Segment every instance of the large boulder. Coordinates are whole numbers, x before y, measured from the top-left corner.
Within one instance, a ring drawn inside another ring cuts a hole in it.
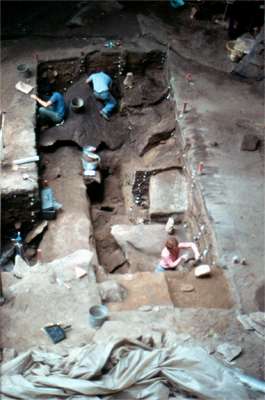
[[[183,163],[180,152],[179,153],[175,150],[176,148],[176,141],[174,137],[172,137],[165,142],[167,143],[161,142],[163,143],[157,145],[144,154],[143,161],[145,166],[145,170],[150,171],[159,171],[168,170],[174,168],[181,168],[183,165]]]
[[[48,273],[52,271],[56,279],[62,282],[69,282],[77,280],[77,275],[76,268],[80,268],[87,272],[88,277],[90,282],[96,282],[95,274],[93,265],[94,253],[86,249],[80,249],[62,258],[57,259],[49,263],[43,265],[42,268],[46,269]],[[37,266],[32,268],[34,271],[40,267]]]
[[[176,124],[174,118],[172,117],[173,118],[164,119],[160,121],[157,125],[153,125],[145,132],[143,140],[139,143],[138,148],[138,152],[140,156],[142,156],[155,145],[162,141],[163,140],[168,140],[175,128]]]
[[[121,285],[116,281],[110,280],[108,280],[98,284],[99,293],[103,302],[121,302],[126,298],[127,294],[127,290]]]
[[[154,219],[155,218],[165,219],[172,215],[177,214],[183,214],[187,211],[188,207],[188,198],[187,183],[185,178],[183,174],[179,169],[167,171],[151,176],[150,181],[149,192],[150,210],[149,208],[150,217]]]
[[[163,225],[157,224],[147,225],[143,224],[133,225],[114,225],[111,229],[111,233],[125,254],[127,259],[128,259],[131,251],[133,250],[137,251],[146,255],[150,255],[159,256],[167,236]]]

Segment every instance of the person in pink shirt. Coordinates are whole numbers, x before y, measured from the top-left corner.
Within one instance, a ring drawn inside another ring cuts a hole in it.
[[[155,270],[157,272],[162,272],[177,269],[178,265],[187,260],[187,255],[180,255],[181,249],[192,249],[194,253],[195,260],[199,260],[200,254],[197,247],[195,243],[189,242],[180,242],[175,238],[169,238],[166,242],[164,248],[161,253],[161,259]]]

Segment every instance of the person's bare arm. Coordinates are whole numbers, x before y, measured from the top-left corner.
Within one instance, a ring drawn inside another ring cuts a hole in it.
[[[32,93],[31,98],[35,100],[42,106],[46,108],[50,106],[51,104],[52,106],[52,102],[49,100],[50,101],[45,101],[41,99],[37,96],[33,94]]]
[[[86,80],[85,82],[88,84],[91,82],[92,82],[92,76],[90,75]]]
[[[180,256],[177,260],[171,263],[169,264],[171,264],[170,267],[173,268],[178,266],[181,262],[186,261],[186,257],[184,256]]]
[[[197,261],[200,258],[200,254],[198,248],[196,244],[192,242],[181,242],[183,243],[179,243],[179,248],[183,249],[190,248],[193,250],[195,258]]]

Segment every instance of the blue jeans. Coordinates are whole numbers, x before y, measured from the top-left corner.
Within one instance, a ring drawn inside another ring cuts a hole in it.
[[[98,99],[103,101],[104,102],[104,106],[102,110],[105,114],[109,116],[112,112],[115,107],[116,107],[117,103],[116,99],[113,97],[109,91],[104,91],[104,92],[97,93],[99,92],[94,92],[95,97]]]
[[[155,269],[155,272],[165,272],[165,268],[164,268],[159,264],[158,264]]]
[[[175,268],[169,268],[167,269],[165,268],[159,264],[158,264],[155,269],[155,272],[163,272],[170,271],[174,271],[177,269]]]
[[[39,116],[42,121],[47,121],[52,122],[55,124],[62,122],[63,118],[62,116],[61,116],[57,113],[48,108],[42,107],[40,107],[38,111],[39,112]]]

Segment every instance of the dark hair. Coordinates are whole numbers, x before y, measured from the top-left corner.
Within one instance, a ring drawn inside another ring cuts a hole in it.
[[[170,251],[173,250],[177,248],[179,244],[178,240],[175,238],[171,238],[167,239],[167,240],[165,244],[166,248]]]

